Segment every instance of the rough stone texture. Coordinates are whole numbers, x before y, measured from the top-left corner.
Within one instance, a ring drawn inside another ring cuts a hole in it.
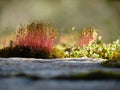
[[[52,60],[48,59],[44,59],[22,58],[0,58],[0,90],[89,90],[99,90],[103,89],[104,90],[119,90],[120,88],[120,81],[118,80],[78,80],[57,80],[49,79],[56,76],[74,75],[73,74],[81,72],[81,73],[85,73],[97,70],[101,70],[113,72],[120,72],[120,69],[118,68],[107,68],[100,65],[101,61],[104,61],[101,59],[97,60],[97,59],[84,58],[78,59],[63,59],[65,60],[59,59]],[[13,76],[18,74],[22,74],[30,76],[39,77],[39,79],[34,79],[26,78],[25,76],[21,77],[15,77]]]

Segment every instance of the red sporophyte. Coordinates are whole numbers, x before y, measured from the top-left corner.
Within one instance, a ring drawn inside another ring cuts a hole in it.
[[[86,46],[86,45],[94,43],[97,39],[98,37],[98,35],[95,29],[89,28],[84,28],[82,34],[80,35],[80,39],[78,43],[78,46],[81,47]]]
[[[33,49],[39,50],[43,50],[48,51],[48,52],[52,50],[55,42],[56,34],[56,29],[51,26],[48,24],[46,24],[38,22],[32,22],[32,23],[23,28],[23,27],[20,28],[18,32],[17,38],[16,39],[15,44],[19,46],[25,46],[29,47]]]

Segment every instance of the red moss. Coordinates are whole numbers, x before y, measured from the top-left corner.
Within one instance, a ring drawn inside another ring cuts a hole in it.
[[[29,47],[33,49],[41,50],[45,50],[49,52],[52,50],[55,42],[55,36],[56,32],[54,31],[57,30],[48,24],[46,24],[38,22],[34,22],[30,24],[25,27],[26,28],[21,27],[18,32],[17,39],[16,37],[15,45],[20,46],[24,46]]]
[[[86,46],[86,45],[94,43],[97,39],[98,35],[95,29],[89,28],[84,28],[82,34],[80,36],[80,40],[78,42],[78,46],[81,47]]]

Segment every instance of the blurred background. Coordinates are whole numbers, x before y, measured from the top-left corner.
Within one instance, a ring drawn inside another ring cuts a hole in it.
[[[83,27],[93,27],[98,29],[100,31],[98,31],[101,35],[104,41],[109,42],[110,42],[119,38],[120,34],[120,4],[119,0],[0,0],[0,36],[1,38],[4,34],[8,35],[16,31],[20,25],[21,24],[25,24],[35,20],[38,20],[46,22],[51,23],[57,28],[60,30],[67,32],[69,30],[73,27],[75,27],[75,32],[79,32]]]

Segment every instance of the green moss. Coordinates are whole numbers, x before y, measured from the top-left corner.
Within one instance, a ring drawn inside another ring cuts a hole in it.
[[[102,65],[108,67],[116,67],[120,68],[120,60],[112,59],[113,60],[109,60],[102,62]]]
[[[65,55],[64,51],[56,48],[55,47],[51,53],[50,52],[49,58],[64,58],[65,56]]]
[[[120,52],[116,51],[115,52],[114,51],[111,57],[111,58],[106,61],[102,62],[102,65],[108,67],[116,67],[120,68]]]
[[[88,80],[92,79],[93,81],[93,79],[96,80],[106,79],[104,80],[109,79],[120,79],[120,72],[113,72],[99,71],[94,71],[96,72],[84,73],[78,73],[74,75],[66,76],[59,76],[54,78],[57,79],[66,79],[73,80],[77,80],[81,79]]]
[[[120,51],[116,51],[112,53],[114,54],[111,56],[111,59],[120,60]]]
[[[66,52],[68,52],[66,56],[69,57],[76,57],[74,58],[85,57],[96,58],[111,59],[112,57],[112,59],[116,58],[114,59],[119,58],[120,58],[120,52],[119,54],[120,48],[120,41],[118,40],[117,40],[113,42],[108,44],[102,43],[97,43],[89,44],[83,47],[75,47],[73,50],[72,48],[68,51]]]

